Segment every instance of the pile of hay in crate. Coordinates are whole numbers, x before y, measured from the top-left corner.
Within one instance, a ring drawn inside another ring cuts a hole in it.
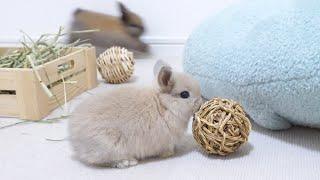
[[[0,116],[9,117],[15,117],[28,120],[39,120],[46,116],[54,109],[64,104],[65,93],[68,101],[72,98],[87,90],[91,89],[97,86],[96,56],[94,47],[89,46],[84,44],[79,40],[70,44],[60,44],[59,39],[66,34],[60,29],[57,34],[45,34],[35,41],[25,34],[22,43],[22,47],[10,48],[0,48]],[[75,83],[65,84],[64,81],[74,82]]]

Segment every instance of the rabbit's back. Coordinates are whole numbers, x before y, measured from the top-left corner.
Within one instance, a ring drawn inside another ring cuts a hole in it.
[[[161,112],[164,111],[157,99],[156,95],[152,89],[142,89],[134,87],[125,87],[102,94],[98,94],[89,99],[79,106],[74,112],[69,125],[71,143],[76,153],[83,160],[92,163],[97,161],[108,162],[130,157],[139,159],[148,156],[152,156],[163,151],[163,144],[170,144],[171,138],[169,130],[163,120],[161,120]]]

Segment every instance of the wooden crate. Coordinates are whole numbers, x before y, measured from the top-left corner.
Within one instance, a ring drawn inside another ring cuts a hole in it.
[[[64,104],[64,89],[62,79],[76,81],[76,84],[66,84],[66,89],[67,99],[69,100],[85,91],[93,88],[97,86],[97,82],[96,59],[95,50],[93,47],[87,48],[76,48],[69,54],[38,67],[38,71],[43,81],[54,95],[50,99],[42,88],[32,69],[22,68],[0,68],[0,90],[8,92],[12,92],[12,94],[0,94],[0,116],[5,117],[15,117],[28,120],[40,120],[50,113],[53,110],[59,106]],[[0,54],[7,51],[8,48],[0,48]]]

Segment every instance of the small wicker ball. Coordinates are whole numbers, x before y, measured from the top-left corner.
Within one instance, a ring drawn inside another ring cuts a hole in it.
[[[212,99],[212,100],[205,102],[195,114],[192,127],[193,131],[193,135],[195,139],[203,148],[208,154],[213,154],[225,156],[235,151],[244,143],[248,141],[249,133],[251,129],[251,124],[243,109],[240,104],[232,100],[216,98]]]
[[[117,84],[125,82],[132,76],[134,69],[134,63],[133,53],[129,51],[125,48],[117,47],[111,47],[101,54],[99,56],[97,59],[97,63],[98,69],[101,75],[108,83]]]

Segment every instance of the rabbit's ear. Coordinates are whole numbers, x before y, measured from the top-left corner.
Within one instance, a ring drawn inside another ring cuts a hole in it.
[[[157,61],[154,66],[153,71],[155,77],[158,76],[159,72],[160,72],[161,68],[166,67],[172,68],[167,64],[167,63],[162,60],[157,60]]]
[[[161,60],[157,62],[154,67],[154,73],[157,79],[157,81],[161,91],[166,93],[171,92],[172,89],[174,85],[173,75],[171,67]]]
[[[127,22],[129,18],[130,14],[130,11],[127,9],[125,5],[120,2],[118,2],[118,6],[121,12],[121,17],[122,21]]]
[[[125,13],[129,11],[128,10],[124,4],[120,2],[116,2],[118,3],[119,10],[120,8],[121,13]]]

